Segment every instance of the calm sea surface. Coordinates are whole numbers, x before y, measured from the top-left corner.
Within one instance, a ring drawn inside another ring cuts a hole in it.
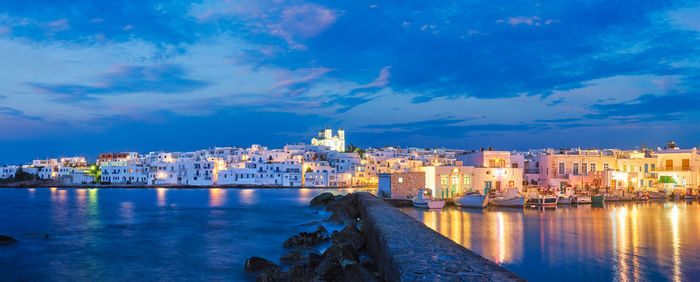
[[[244,260],[251,256],[261,256],[276,262],[285,253],[281,243],[288,237],[302,231],[314,231],[317,225],[307,223],[328,218],[329,214],[308,207],[309,200],[325,190],[311,189],[73,189],[38,188],[34,189],[0,189],[0,234],[15,237],[20,243],[0,247],[0,280],[59,280],[63,281],[126,280],[140,281],[159,280],[233,280],[254,279],[243,272]],[[344,195],[349,190],[333,190]],[[330,230],[339,228],[323,224]]]
[[[559,207],[555,209],[517,209],[491,208],[484,210],[450,208],[432,211],[404,207],[403,211],[456,242],[500,264],[524,278],[532,281],[571,280],[608,281],[612,280],[677,281],[700,281],[700,204],[696,202],[651,202],[646,203],[607,204],[601,207],[586,205],[579,207]]]

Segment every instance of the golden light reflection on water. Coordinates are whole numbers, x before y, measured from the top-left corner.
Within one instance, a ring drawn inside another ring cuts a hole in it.
[[[223,206],[226,200],[226,189],[216,188],[210,188],[209,191],[209,206],[214,207],[218,207]]]
[[[690,280],[688,276],[700,270],[700,265],[689,263],[697,259],[694,242],[700,235],[700,208],[696,202],[659,202],[646,203],[618,203],[601,206],[564,207],[548,210],[536,209],[514,210],[491,208],[480,210],[461,209],[448,207],[441,211],[427,211],[416,209],[406,209],[407,214],[412,214],[426,225],[458,243],[497,263],[517,267],[520,263],[533,266],[525,268],[557,269],[557,271],[589,271],[598,272],[597,277],[608,277],[613,280],[625,281],[652,280],[668,280],[681,281]]]
[[[674,204],[671,210],[670,214],[672,226],[672,237],[673,259],[673,281],[681,281],[681,273],[680,268],[681,264],[680,257],[679,221],[678,223],[680,214],[678,206]]]
[[[162,207],[166,205],[167,204],[166,195],[167,189],[165,188],[156,188],[157,194],[157,205],[160,207]]]

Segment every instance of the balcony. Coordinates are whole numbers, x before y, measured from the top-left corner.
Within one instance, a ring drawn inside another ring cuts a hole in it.
[[[692,169],[689,167],[658,167],[653,171],[689,171]]]

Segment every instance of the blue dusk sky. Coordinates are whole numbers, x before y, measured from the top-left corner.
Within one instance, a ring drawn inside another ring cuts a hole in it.
[[[0,163],[21,163],[36,158],[83,155],[93,159],[98,153],[115,151],[192,150],[214,146],[248,146],[255,143],[277,148],[289,143],[306,142],[325,126],[346,128],[348,142],[360,146],[429,146],[470,149],[487,146],[503,149],[524,149],[540,147],[634,147],[644,143],[653,147],[674,139],[682,148],[700,145],[700,3],[677,1],[416,1],[339,0],[333,1],[192,1],[19,1],[1,0],[0,11]]]

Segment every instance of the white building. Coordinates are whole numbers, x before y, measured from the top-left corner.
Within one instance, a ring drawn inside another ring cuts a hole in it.
[[[343,128],[338,129],[338,135],[333,137],[331,128],[326,128],[325,130],[319,131],[319,135],[318,138],[313,138],[310,143],[314,146],[324,146],[328,147],[332,150],[340,152],[345,152],[345,136]]]

